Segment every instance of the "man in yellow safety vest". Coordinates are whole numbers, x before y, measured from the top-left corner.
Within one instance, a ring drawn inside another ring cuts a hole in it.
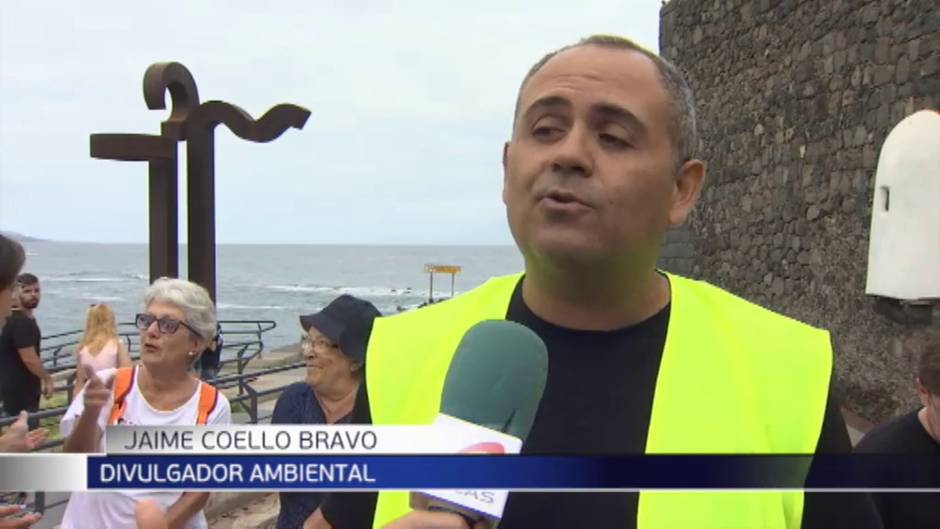
[[[444,303],[376,321],[365,361],[368,413],[358,419],[380,424],[429,424],[438,412],[444,377],[458,341],[469,327],[484,319],[507,319],[528,326],[547,343],[550,375],[524,454],[697,453],[787,453],[848,452],[851,448],[837,403],[831,397],[832,352],[828,333],[754,305],[711,285],[659,271],[655,267],[666,230],[683,224],[699,197],[705,178],[706,164],[695,156],[698,143],[694,102],[688,85],[674,65],[627,39],[597,35],[547,55],[530,70],[519,91],[512,136],[503,149],[504,199],[511,231],[525,261],[525,273],[498,278]],[[615,528],[620,529],[878,527],[868,494],[816,495],[792,492],[645,492],[637,493],[511,493],[499,528]],[[332,494],[304,527],[365,528],[467,528],[467,521],[455,514],[410,510],[407,493]]]

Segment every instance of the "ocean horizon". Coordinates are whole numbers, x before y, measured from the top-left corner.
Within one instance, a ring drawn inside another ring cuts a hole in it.
[[[265,334],[265,347],[270,348],[296,343],[302,332],[297,320],[299,315],[317,311],[339,295],[349,294],[371,301],[385,315],[418,305],[429,298],[429,279],[424,270],[424,264],[459,264],[463,269],[455,278],[455,293],[463,292],[481,284],[488,278],[522,270],[523,260],[515,246],[350,245],[266,244],[239,243],[217,245],[217,307],[220,320],[268,320],[276,322],[277,328]],[[38,275],[44,295],[36,314],[44,336],[83,328],[88,304],[106,303],[112,306],[120,322],[130,322],[142,308],[142,295],[148,283],[148,245],[144,243],[88,243],[27,240],[23,242],[28,255],[24,271]],[[450,296],[450,275],[435,274],[434,299]],[[180,277],[186,277],[186,247],[184,243],[180,248]]]

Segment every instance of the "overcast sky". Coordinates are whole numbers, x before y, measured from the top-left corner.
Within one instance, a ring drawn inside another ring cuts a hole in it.
[[[239,1],[67,1],[3,0],[0,4],[0,229],[58,240],[145,242],[147,235],[147,164],[90,159],[88,135],[95,132],[157,133],[167,111],[148,111],[142,97],[141,80],[147,65],[160,61],[180,61],[193,72],[202,101],[221,99],[240,106],[257,118],[275,104],[289,101],[313,112],[303,130],[291,129],[273,143],[253,144],[238,139],[222,126],[216,132],[217,239],[223,243],[470,244],[511,244],[501,200],[501,146],[509,134],[516,90],[526,70],[546,52],[592,33],[621,33],[657,51],[659,0],[615,0],[499,2],[415,1],[411,2]],[[181,239],[185,231],[184,194],[181,198]]]

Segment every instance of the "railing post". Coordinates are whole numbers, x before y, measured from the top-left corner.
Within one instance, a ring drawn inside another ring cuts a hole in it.
[[[263,332],[262,329],[262,325],[260,321],[256,321],[257,330],[256,334],[257,338],[257,341],[262,344],[259,350],[258,355],[259,359],[262,356],[263,350],[262,336]]]
[[[257,392],[248,384],[244,384],[245,387],[250,397],[249,415],[251,424],[258,424],[258,399]],[[240,387],[242,384],[240,380],[240,382]]]
[[[36,491],[34,494],[34,504],[33,511],[39,514],[43,514],[45,511],[45,492],[41,491]]]
[[[74,383],[77,376],[77,372],[72,372],[74,373],[67,378],[67,404],[71,404],[73,399],[73,395]],[[76,368],[77,371],[77,365]]]
[[[244,354],[247,349],[247,345],[243,345],[240,349],[237,356],[236,364],[236,368],[237,372],[240,377],[244,374],[244,370],[245,362],[243,362]],[[243,388],[243,384],[239,384],[239,395],[242,395],[244,393]]]

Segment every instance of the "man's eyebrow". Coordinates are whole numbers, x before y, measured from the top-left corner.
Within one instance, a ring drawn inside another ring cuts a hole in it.
[[[613,104],[603,103],[592,105],[591,112],[610,121],[620,122],[635,132],[642,135],[646,135],[648,131],[648,127],[633,113],[625,108]]]
[[[550,109],[558,109],[563,110],[570,109],[572,105],[566,98],[559,96],[547,96],[539,99],[534,102],[524,111],[522,115],[525,121],[531,120],[532,114],[540,111]]]

